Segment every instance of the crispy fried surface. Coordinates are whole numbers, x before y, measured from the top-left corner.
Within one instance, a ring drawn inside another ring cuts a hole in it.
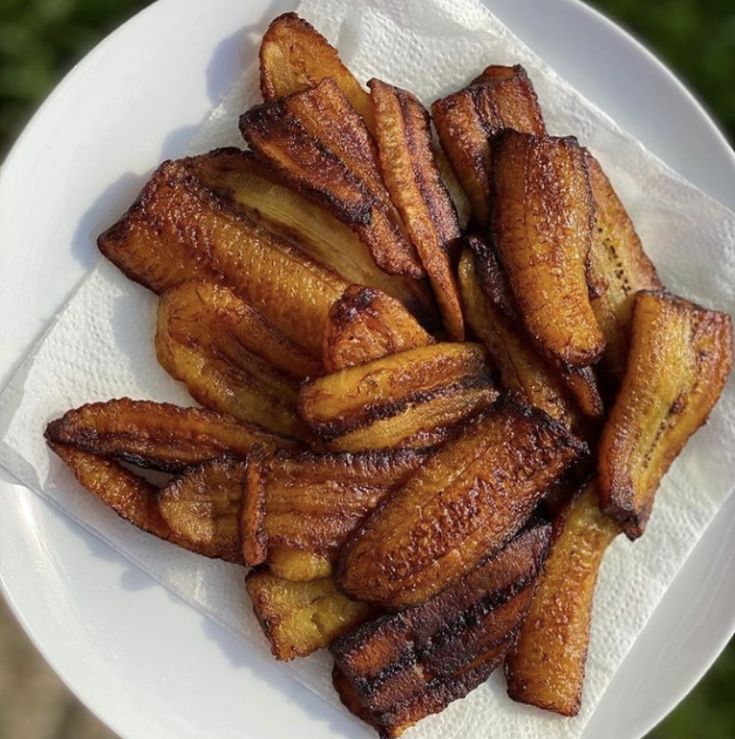
[[[396,204],[434,290],[448,335],[455,341],[464,340],[464,326],[458,287],[452,269],[452,258],[458,253],[460,232],[456,212],[448,192],[440,176],[433,150],[429,116],[420,101],[411,93],[373,78],[368,84],[375,112],[376,138],[381,168],[388,192]]]
[[[627,535],[632,539],[642,534],[653,505],[655,494],[661,479],[688,439],[705,421],[723,389],[732,365],[732,322],[727,314],[706,309],[662,291],[644,291],[637,294],[633,308],[631,344],[626,372],[601,438],[598,461],[600,500],[604,510],[621,523]]]
[[[169,404],[123,398],[100,403],[88,404],[72,410],[48,424],[45,435],[50,442],[73,445],[89,453],[113,457],[144,467],[176,472],[187,466],[229,454],[244,458],[254,446],[272,450],[296,446],[292,441],[263,431],[254,426],[211,411],[194,408],[183,408]]]
[[[408,239],[398,212],[390,199],[380,174],[374,145],[362,119],[354,110],[333,80],[327,78],[315,87],[251,109],[240,117],[240,129],[256,156],[272,166],[287,184],[322,203],[344,223],[354,230],[368,247],[377,265],[388,273],[420,278],[424,272],[414,248]]]
[[[475,217],[480,225],[485,226],[489,223],[490,188],[492,165],[492,138],[506,128],[541,136],[545,132],[545,127],[534,89],[524,69],[518,65],[513,67],[491,66],[476,80],[466,88],[434,102],[432,106],[432,115],[442,146],[446,152],[458,177],[471,201]]]
[[[590,244],[593,212],[583,149],[571,138],[537,137],[506,131],[493,146],[493,231],[499,257],[505,268],[516,303],[529,333],[543,351],[563,364],[578,367],[590,365],[598,359],[604,348],[604,339],[590,304],[585,271]]]
[[[252,153],[229,148],[216,150],[187,161],[206,186],[250,211],[257,211],[271,229],[277,229],[287,238],[292,240],[312,259],[337,273],[348,282],[376,288],[402,302],[410,312],[423,320],[432,320],[434,311],[433,297],[423,282],[398,275],[389,275],[377,266],[369,250],[356,233],[340,221],[325,208],[287,186],[272,169],[254,158]]]
[[[323,350],[323,363],[327,372],[333,372],[379,359],[387,355],[430,344],[435,340],[396,300],[375,289],[354,285],[347,289],[341,299],[334,304],[330,312],[329,325],[325,336]]]
[[[605,551],[619,531],[619,527],[599,510],[596,486],[593,481],[554,519],[553,542],[516,644],[506,659],[506,674],[510,698],[568,716],[576,715],[580,707],[589,635],[592,601],[600,565]]]
[[[373,111],[369,95],[340,60],[337,50],[328,43],[326,39],[307,22],[294,13],[286,13],[273,20],[262,39],[260,50],[260,84],[263,97],[267,102],[313,87],[326,78],[333,79],[354,108],[364,119],[369,130],[373,132]]]
[[[283,334],[318,357],[331,305],[342,295],[348,284],[334,273],[313,262],[295,247],[266,229],[247,214],[205,187],[192,171],[186,160],[164,162],[153,175],[139,199],[115,226],[100,237],[100,249],[131,278],[158,291],[176,286],[184,279],[217,279],[217,274],[242,298],[259,311]],[[192,270],[171,270],[179,252],[186,255]]]
[[[320,373],[321,365],[298,346],[277,331],[256,311],[227,288],[210,283],[189,282],[165,292],[159,304],[155,344],[158,361],[171,376],[185,383],[192,396],[206,407],[258,425],[270,431],[288,436],[307,438],[308,432],[295,411],[298,392],[297,379]]]
[[[367,364],[343,370],[303,384],[299,401],[300,412],[313,431],[337,451],[358,451],[409,445],[418,448],[432,445],[436,440],[435,430],[455,424],[475,411],[490,404],[498,396],[492,384],[482,347],[476,344],[438,343],[384,357]]]
[[[452,701],[465,695],[484,680],[502,660],[525,614],[533,587],[542,565],[550,538],[550,526],[545,524],[533,527],[520,534],[500,552],[426,602],[369,622],[336,641],[331,648],[335,661],[335,685],[348,708],[375,727],[384,736],[395,736],[423,717],[442,710]]]
[[[573,437],[565,428],[537,409],[525,408],[506,400],[497,402],[494,408],[468,422],[458,437],[445,445],[368,517],[362,527],[342,548],[337,564],[337,581],[344,592],[357,599],[392,609],[426,601],[453,580],[468,573],[486,556],[501,549],[525,523],[540,499],[586,451],[586,446]]]
[[[459,278],[467,324],[487,349],[500,372],[502,385],[526,403],[538,407],[571,429],[578,428],[580,421],[579,413],[568,396],[560,377],[534,347],[513,307],[505,280],[494,252],[486,243],[475,237],[469,237],[459,265]]]
[[[615,384],[619,382],[625,370],[630,337],[630,329],[633,303],[637,290],[662,288],[654,266],[645,253],[632,221],[597,160],[587,150],[586,157],[595,214],[595,225],[593,230],[588,269],[592,307],[606,341],[606,348],[602,358],[603,364]]]
[[[364,604],[352,602],[337,591],[333,578],[324,578],[307,582],[294,582],[280,579],[267,571],[255,569],[245,577],[246,588],[253,602],[253,609],[271,646],[272,653],[278,660],[289,660],[299,656],[305,656],[320,648],[328,646],[334,639],[370,617],[372,609]]]

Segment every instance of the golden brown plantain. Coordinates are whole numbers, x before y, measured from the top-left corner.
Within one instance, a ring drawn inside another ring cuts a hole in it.
[[[526,403],[537,407],[575,431],[580,425],[580,415],[568,396],[560,377],[537,351],[526,334],[511,302],[505,280],[492,247],[472,235],[467,240],[468,245],[461,257],[459,265],[459,278],[467,324],[489,352],[500,373],[502,385]]]
[[[604,510],[621,524],[626,534],[633,540],[642,534],[653,505],[655,494],[661,479],[688,439],[705,421],[723,389],[732,365],[732,321],[727,314],[706,309],[662,291],[641,291],[636,296],[633,309],[631,342],[626,372],[601,437],[598,459],[598,474],[601,504]]]
[[[383,177],[390,196],[397,206],[432,286],[440,308],[444,325],[451,339],[458,341],[464,340],[464,326],[458,288],[452,267],[458,253],[460,232],[455,208],[440,175],[433,150],[429,116],[420,101],[411,93],[373,78],[368,83],[375,112],[376,138]]]
[[[115,226],[99,238],[101,250],[131,278],[159,292],[192,278],[205,279],[219,275],[238,295],[260,312],[283,334],[318,357],[331,306],[349,285],[337,275],[312,261],[294,246],[268,230],[242,210],[205,187],[193,172],[186,160],[164,162],[153,175],[139,199]],[[178,251],[189,255],[188,260],[206,268],[201,270],[197,267],[194,274],[171,272],[169,265]]]
[[[586,452],[586,446],[540,410],[518,405],[507,399],[498,402],[493,409],[476,417],[467,423],[458,437],[441,448],[401,487],[395,490],[385,502],[370,514],[358,532],[347,541],[337,560],[337,580],[341,589],[351,597],[386,608],[395,609],[427,600],[455,579],[468,573],[485,557],[501,549],[526,522],[540,500]]]
[[[291,240],[312,259],[332,270],[349,282],[376,288],[402,302],[409,311],[423,320],[431,321],[434,317],[433,297],[423,282],[398,275],[389,275],[377,266],[368,249],[355,232],[346,226],[322,206],[285,185],[273,170],[264,163],[255,159],[252,153],[227,147],[187,160],[192,169],[207,187],[234,202],[239,206],[258,213],[272,230],[277,230]]]
[[[369,95],[340,60],[337,50],[310,24],[292,12],[277,17],[270,24],[262,40],[260,50],[260,86],[264,100],[270,101],[313,87],[326,78],[332,78],[357,112],[363,117],[369,130],[373,131],[373,111]]]
[[[422,328],[414,318],[396,300],[375,289],[354,285],[348,288],[340,300],[335,303],[330,311],[329,324],[324,340],[323,363],[327,372],[333,372],[379,359],[387,355],[434,343],[434,338]]]
[[[324,554],[301,550],[273,547],[269,550],[267,562],[269,568],[273,575],[285,580],[303,582],[315,580],[331,576],[333,572],[332,558]]]
[[[270,644],[273,655],[280,660],[290,660],[295,657],[306,656],[320,648],[328,646],[334,639],[363,622],[375,612],[369,606],[351,601],[338,592],[332,578],[324,578],[307,582],[296,582],[283,580],[262,569],[255,569],[245,577],[246,588],[252,600],[254,611]]]
[[[244,457],[256,446],[264,449],[291,448],[297,445],[291,440],[268,433],[254,426],[211,411],[195,408],[184,408],[169,404],[123,398],[100,403],[91,403],[69,411],[48,424],[45,434],[48,441],[73,445],[90,453],[113,457],[139,466],[175,472],[188,466],[228,454]]]
[[[596,486],[593,480],[554,519],[552,546],[532,598],[528,614],[521,628],[517,642],[507,658],[505,667],[509,694],[513,700],[527,703],[568,716],[576,715],[580,706],[589,636],[592,601],[600,565],[605,551],[621,529],[599,510]]]
[[[438,343],[387,356],[364,365],[350,368],[304,383],[301,388],[299,407],[301,414],[315,434],[322,438],[334,451],[355,451],[399,447],[423,448],[435,443],[445,435],[443,429],[459,422],[481,408],[489,406],[497,397],[485,359],[485,352],[479,344]]]
[[[587,150],[586,157],[590,185],[594,203],[595,221],[592,237],[588,268],[588,279],[590,284],[591,304],[599,325],[605,337],[606,348],[601,360],[614,385],[618,384],[625,370],[630,338],[630,328],[633,303],[637,291],[645,289],[657,289],[662,287],[654,266],[645,253],[632,221],[597,160]]]
[[[537,524],[518,535],[500,552],[426,602],[366,623],[333,643],[330,649],[335,658],[335,687],[348,708],[373,726],[385,737],[396,737],[421,718],[444,709],[452,701],[464,696],[485,680],[502,661],[522,622],[549,544],[550,528],[549,524]]]
[[[573,138],[537,137],[506,130],[493,146],[493,232],[498,255],[505,268],[514,298],[527,329],[542,351],[563,364],[574,367],[585,367],[597,361],[604,348],[604,339],[590,304],[586,279],[586,263],[590,246],[593,212],[585,161],[584,151]]]
[[[386,272],[416,278],[424,277],[424,272],[414,248],[407,237],[400,215],[390,199],[381,176],[374,144],[360,116],[356,113],[333,80],[325,79],[315,87],[253,108],[240,117],[240,130],[257,157],[272,167],[287,184],[323,204],[344,223],[356,232],[369,249],[376,264]]]
[[[158,361],[171,376],[185,383],[193,398],[206,407],[258,425],[270,431],[288,436],[307,438],[308,432],[295,411],[298,392],[297,379],[321,374],[321,364],[269,325],[263,316],[225,287],[203,282],[188,282],[163,293],[159,304],[155,344]]]
[[[507,128],[542,136],[545,130],[542,114],[532,85],[525,71],[519,64],[513,67],[489,66],[482,75],[466,88],[434,102],[432,106],[432,115],[441,143],[449,158],[455,172],[471,201],[475,217],[481,226],[489,224],[493,137]]]

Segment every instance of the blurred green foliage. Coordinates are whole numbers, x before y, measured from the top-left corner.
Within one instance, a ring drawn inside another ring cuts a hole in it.
[[[148,3],[143,0],[0,0],[0,152],[5,151],[34,110],[64,73],[104,36]],[[721,123],[733,142],[735,135],[735,0],[591,0],[591,4],[622,23],[651,48],[682,77]],[[731,644],[693,693],[650,735],[650,739],[735,739],[735,645]]]

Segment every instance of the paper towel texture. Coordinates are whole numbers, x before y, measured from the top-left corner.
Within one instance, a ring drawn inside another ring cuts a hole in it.
[[[648,251],[668,288],[702,304],[735,313],[735,214],[684,181],[567,84],[475,0],[369,0],[357,3],[340,0],[304,0],[298,11],[337,45],[345,62],[363,82],[374,75],[415,92],[426,103],[463,85],[491,63],[524,65],[533,81],[551,134],[574,134],[597,155],[629,210]],[[41,432],[49,420],[83,403],[123,396],[193,405],[185,390],[157,365],[153,344],[156,298],[103,261],[91,272],[0,396],[0,463],[22,481],[212,619],[266,651],[242,585],[243,570],[233,565],[204,559],[139,532],[83,491],[45,446]],[[535,738],[580,736],[611,678],[684,561],[731,490],[735,456],[735,388],[732,378],[708,425],[695,436],[663,482],[646,535],[633,545],[619,537],[604,560],[596,597],[582,712],[576,719],[564,719],[510,702],[500,675],[410,732],[415,737]],[[259,100],[256,65],[251,66],[190,144],[191,152],[240,143],[236,116]],[[328,657],[323,654],[285,666],[299,681],[331,703],[337,702],[329,681]]]

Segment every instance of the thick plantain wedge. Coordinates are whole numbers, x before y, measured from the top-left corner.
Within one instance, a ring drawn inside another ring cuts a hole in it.
[[[351,454],[280,453],[273,457],[249,458],[248,465],[253,468],[248,476],[242,526],[243,538],[252,537],[253,542],[242,542],[246,556],[254,552],[246,564],[255,565],[267,561],[273,570],[273,549],[279,552],[274,559],[283,558],[282,550],[299,550],[333,559],[337,550],[358,526],[362,520],[385,496],[391,489],[401,484],[429,456],[427,451],[400,450]]]
[[[351,597],[389,609],[396,609],[427,600],[453,581],[469,572],[484,558],[500,550],[524,525],[539,502],[586,453],[586,446],[540,410],[521,406],[506,398],[467,423],[458,437],[441,448],[379,507],[370,514],[358,532],[347,541],[337,560],[337,580],[341,590]]]
[[[604,348],[604,338],[590,304],[586,279],[586,264],[590,247],[593,212],[584,151],[573,138],[537,137],[506,130],[495,142],[493,164],[493,230],[496,247],[522,318],[530,334],[544,352],[564,365],[582,368],[597,362]]]
[[[205,282],[188,282],[164,293],[159,304],[155,344],[158,361],[170,375],[186,384],[192,396],[204,406],[283,435],[306,438],[308,433],[296,410],[299,378],[321,374],[321,365],[303,350],[269,325],[262,315],[240,299],[228,288]]]
[[[245,578],[246,587],[253,603],[253,608],[276,659],[285,660],[306,656],[320,648],[328,646],[333,640],[371,617],[374,612],[369,606],[349,600],[338,591],[332,578],[324,578],[307,582],[297,582],[280,579],[264,569],[254,569]]]
[[[599,325],[605,337],[606,347],[602,359],[603,365],[614,385],[619,383],[625,370],[630,337],[630,328],[633,303],[637,291],[647,289],[657,289],[662,287],[654,266],[645,253],[632,221],[597,160],[587,150],[586,158],[595,214],[595,226],[593,230],[588,268],[588,278],[591,296],[591,304]]]
[[[330,649],[335,658],[334,682],[340,696],[348,708],[376,728],[382,737],[396,737],[418,720],[444,709],[452,701],[462,697],[484,681],[502,661],[523,620],[548,547],[551,527],[547,524],[537,524],[519,534],[500,553],[484,561],[474,570],[425,603],[368,622],[334,642]]]
[[[438,343],[398,353],[307,382],[302,385],[299,403],[300,412],[314,433],[333,451],[357,451],[401,447],[422,448],[430,446],[447,437],[447,429],[481,409],[489,406],[497,397],[483,348],[478,344]]]
[[[325,208],[284,184],[272,169],[254,157],[252,153],[226,147],[187,160],[191,168],[207,187],[263,218],[271,229],[277,229],[314,260],[337,273],[348,282],[376,288],[402,302],[410,312],[425,321],[433,320],[434,313],[433,298],[423,282],[398,275],[389,275],[377,266],[368,249],[356,233],[341,222]]]
[[[456,174],[470,199],[478,224],[484,227],[490,222],[490,189],[492,165],[492,139],[506,128],[537,135],[545,134],[544,120],[532,85],[523,67],[517,65],[513,67],[491,66],[469,86],[433,103],[432,116],[440,141],[450,160]]]
[[[373,78],[368,82],[375,111],[376,138],[383,177],[390,196],[396,204],[436,295],[444,325],[451,339],[461,342],[464,338],[464,325],[458,288],[452,267],[460,247],[460,231],[455,208],[440,175],[432,147],[432,137],[428,113],[418,99],[411,93]]]
[[[592,602],[599,569],[605,551],[620,531],[619,526],[599,510],[596,487],[593,480],[554,519],[552,545],[516,643],[507,658],[505,667],[509,694],[513,700],[530,704],[567,716],[576,715],[580,707],[589,637]]]
[[[113,457],[143,467],[175,472],[191,465],[228,454],[244,457],[255,447],[271,450],[296,447],[295,441],[268,433],[250,424],[239,422],[225,415],[197,408],[184,408],[169,404],[123,398],[99,403],[88,404],[72,410],[48,424],[45,435],[49,442],[73,445],[84,451],[94,454]]]
[[[434,338],[422,328],[414,318],[396,300],[375,289],[354,285],[347,289],[341,299],[334,304],[330,310],[329,325],[325,336],[323,350],[323,364],[328,373],[370,362],[388,355],[434,343]]]
[[[642,534],[653,506],[655,494],[661,479],[688,439],[705,421],[723,389],[732,365],[732,321],[727,314],[706,309],[662,291],[641,291],[636,296],[633,309],[631,343],[626,372],[601,437],[598,459],[598,474],[601,504],[604,510],[621,524],[626,534],[633,540]]]
[[[238,295],[263,314],[276,329],[317,357],[321,356],[321,347],[331,305],[342,295],[348,284],[337,275],[315,263],[294,246],[268,230],[242,210],[204,186],[185,160],[164,162],[153,175],[139,199],[116,225],[99,237],[100,250],[131,278],[159,292],[179,284],[186,279],[220,279],[230,286]],[[174,268],[177,262],[180,256],[187,269]]]
[[[401,218],[386,189],[381,176],[374,144],[363,122],[333,80],[325,79],[315,87],[253,108],[240,117],[240,130],[257,157],[270,165],[287,184],[323,204],[344,223],[355,231],[368,247],[376,264],[387,273],[417,278],[424,277],[423,267],[405,231]]]
[[[476,237],[470,236],[459,263],[459,279],[467,324],[488,351],[499,370],[503,387],[518,396],[522,402],[538,407],[574,431],[579,428],[581,419],[559,376],[538,352],[527,335],[511,302],[505,279],[492,248]]]

